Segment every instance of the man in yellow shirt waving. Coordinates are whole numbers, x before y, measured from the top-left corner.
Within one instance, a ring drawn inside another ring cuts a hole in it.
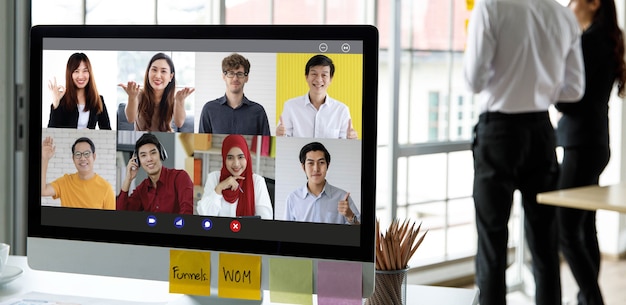
[[[66,174],[50,183],[46,183],[46,175],[49,162],[55,152],[55,147],[52,137],[46,137],[43,141],[42,145],[41,184],[41,196],[51,196],[55,199],[60,198],[62,207],[101,209],[115,210],[115,197],[113,189],[110,183],[94,172],[94,163],[96,159],[95,146],[91,139],[84,137],[77,139],[72,146],[72,159],[78,172],[71,174]]]

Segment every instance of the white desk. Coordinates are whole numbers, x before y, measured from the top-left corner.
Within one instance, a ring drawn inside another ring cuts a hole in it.
[[[22,268],[24,272],[20,277],[13,281],[0,287],[0,302],[15,298],[29,292],[38,292],[50,294],[66,295],[107,299],[117,299],[125,301],[188,305],[202,304],[200,300],[189,296],[168,293],[169,284],[165,282],[109,277],[62,273],[32,270],[28,267],[26,257],[16,256],[11,256],[7,264]],[[452,288],[415,285],[409,285],[407,291],[407,304],[467,305],[477,305],[477,290],[472,289]],[[275,304],[269,302],[269,292],[265,291],[263,304]]]
[[[613,185],[605,186],[588,186],[541,193],[536,196],[539,203],[558,206],[590,210],[608,210],[626,213],[626,182]]]

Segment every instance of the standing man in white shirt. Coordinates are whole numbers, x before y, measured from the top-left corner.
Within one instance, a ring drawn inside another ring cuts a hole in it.
[[[480,94],[479,100],[481,113],[475,129],[473,148],[475,170],[473,195],[475,204],[478,241],[476,260],[476,282],[480,291],[479,304],[484,305],[506,305],[507,230],[514,190],[520,190],[525,214],[525,232],[531,254],[536,287],[536,305],[561,305],[561,295],[557,232],[554,207],[537,204],[536,193],[555,189],[558,176],[558,165],[555,152],[555,133],[548,114],[548,108],[557,101],[578,101],[584,93],[584,70],[580,40],[581,31],[572,12],[553,0],[481,0],[476,3],[470,18],[464,66],[465,78],[472,91]]]
[[[324,55],[315,55],[309,59],[305,67],[305,77],[310,90],[306,95],[293,98],[285,102],[284,108],[277,127],[276,136],[317,138],[356,139],[358,136],[352,125],[349,109],[345,104],[328,96],[327,90],[331,83],[335,71],[335,67],[331,59]]]

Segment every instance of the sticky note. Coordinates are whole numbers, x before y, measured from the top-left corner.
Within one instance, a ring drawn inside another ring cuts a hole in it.
[[[474,0],[466,0],[467,11],[468,10],[472,10],[474,6]]]
[[[362,266],[360,263],[346,262],[335,262],[319,261],[317,265],[317,295],[318,305],[362,305]]]
[[[218,278],[218,297],[223,298],[229,298],[255,300],[261,300],[261,256],[220,253],[219,257]]]
[[[210,270],[211,252],[206,252],[175,250],[170,250],[169,283],[169,293],[179,293],[193,295],[210,296]]]
[[[313,276],[312,261],[304,259],[290,259],[272,258],[270,261],[269,281],[270,297],[270,302],[283,303],[302,304],[309,305],[313,303],[312,292],[312,280]]]

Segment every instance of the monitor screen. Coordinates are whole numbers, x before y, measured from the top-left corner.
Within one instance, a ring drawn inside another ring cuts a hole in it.
[[[30,56],[30,92],[28,160],[28,257],[32,268],[167,280],[167,271],[154,267],[169,249],[185,249],[360,262],[364,267],[364,295],[371,291],[374,258],[378,33],[372,26],[36,26],[31,29]],[[145,259],[146,255],[158,257],[152,262]]]

